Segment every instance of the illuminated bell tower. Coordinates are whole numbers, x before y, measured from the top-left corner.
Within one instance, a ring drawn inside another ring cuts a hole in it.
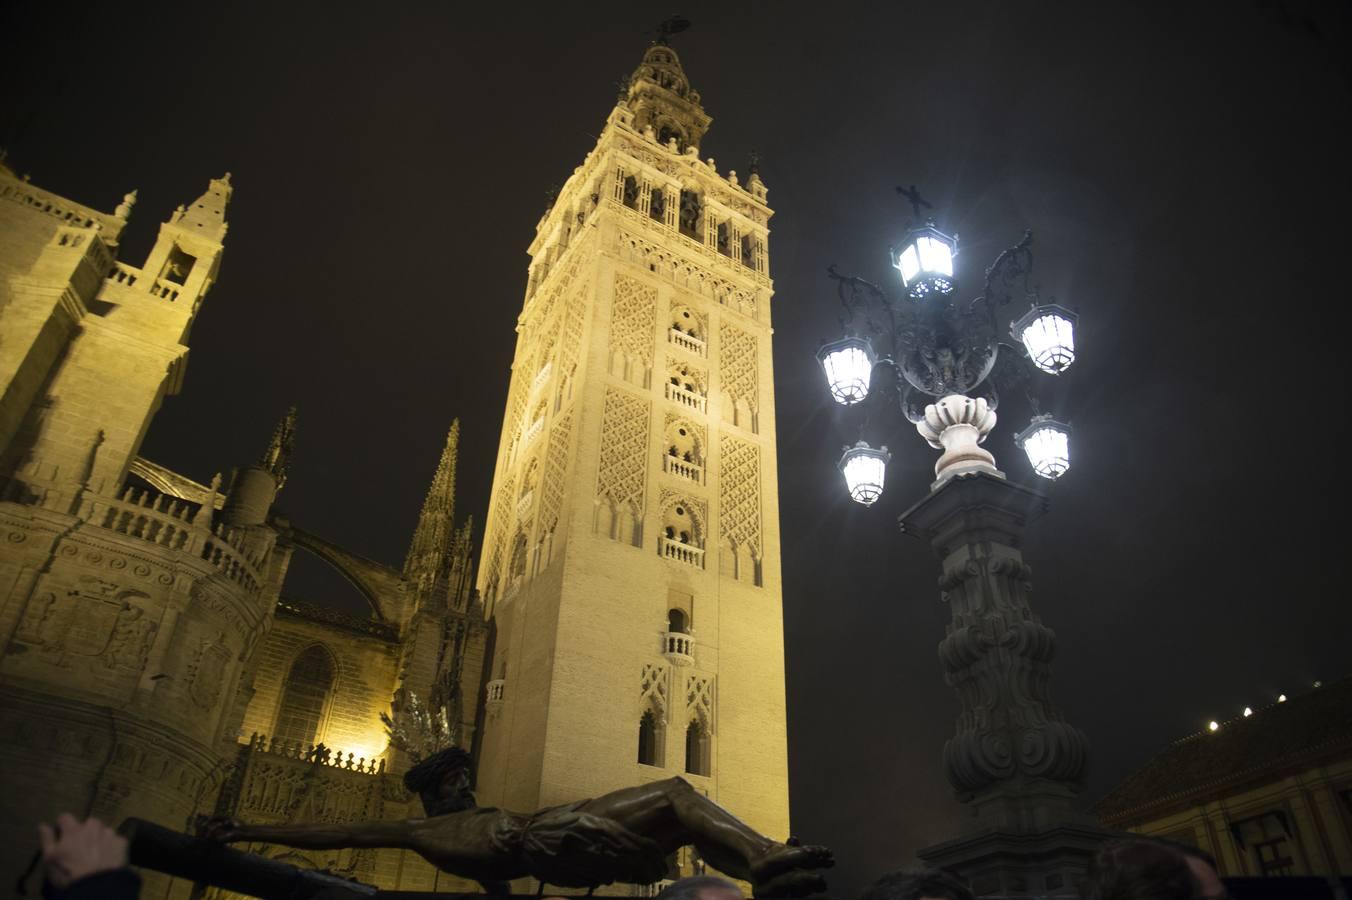
[[[753,168],[744,181],[700,158],[698,146],[710,123],[673,50],[661,41],[649,48],[609,116],[596,146],[570,177],[537,226],[494,479],[479,586],[497,631],[487,690],[478,784],[481,802],[523,811],[584,798],[634,784],[679,775],[758,829],[781,840],[789,834],[781,593],[767,238],[766,188]]]

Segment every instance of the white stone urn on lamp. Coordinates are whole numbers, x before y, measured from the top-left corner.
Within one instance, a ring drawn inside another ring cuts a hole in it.
[[[981,471],[1003,478],[1004,474],[996,468],[993,455],[979,446],[996,424],[997,417],[985,398],[973,398],[958,394],[951,394],[925,407],[924,418],[916,424],[917,431],[933,447],[944,451],[934,467],[937,479],[932,487],[937,488],[955,475],[975,471]]]

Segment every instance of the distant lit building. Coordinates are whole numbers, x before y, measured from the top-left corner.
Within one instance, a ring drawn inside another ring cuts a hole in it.
[[[1352,680],[1351,676],[1239,717],[1175,742],[1115,788],[1095,808],[1104,825],[1174,840],[1205,849],[1215,857],[1223,877],[1352,876]]]

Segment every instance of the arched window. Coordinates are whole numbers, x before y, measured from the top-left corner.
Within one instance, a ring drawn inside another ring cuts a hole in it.
[[[640,718],[638,737],[638,753],[637,760],[639,764],[654,766],[661,766],[660,753],[661,749],[660,730],[656,717],[652,710],[646,710]]]
[[[638,209],[639,187],[638,181],[634,176],[630,175],[625,177],[623,184],[622,199],[623,204],[628,207],[634,209]]]
[[[649,214],[651,218],[660,222],[664,221],[665,213],[665,203],[666,201],[664,189],[661,185],[656,185],[651,188]]]
[[[677,143],[677,152],[685,153],[686,146],[686,136],[682,130],[670,124],[663,123],[658,131],[657,139],[658,143],[665,147],[674,139]]]
[[[702,198],[696,190],[682,189],[680,195],[679,228],[681,233],[698,241],[703,242],[703,237],[700,232],[702,209]]]
[[[322,647],[314,644],[297,657],[288,674],[284,688],[274,731],[277,740],[307,747],[315,742],[334,679],[334,669],[331,655]]]
[[[698,718],[693,718],[688,726],[686,733],[686,756],[685,771],[689,774],[708,776],[710,772],[710,762],[709,735],[702,721]]]
[[[668,631],[672,633],[687,634],[688,630],[687,617],[685,612],[680,609],[670,609],[668,615]]]

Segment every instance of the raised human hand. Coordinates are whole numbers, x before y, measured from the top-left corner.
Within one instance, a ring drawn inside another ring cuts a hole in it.
[[[215,816],[213,817],[203,817],[198,820],[197,831],[198,836],[219,843],[228,843],[240,840],[242,826],[238,820],[224,816]]]
[[[128,841],[95,817],[81,822],[68,812],[58,815],[55,826],[44,823],[38,825],[42,858],[46,868],[46,879],[56,890],[63,890],[79,879],[102,872],[126,867],[128,862]]]

